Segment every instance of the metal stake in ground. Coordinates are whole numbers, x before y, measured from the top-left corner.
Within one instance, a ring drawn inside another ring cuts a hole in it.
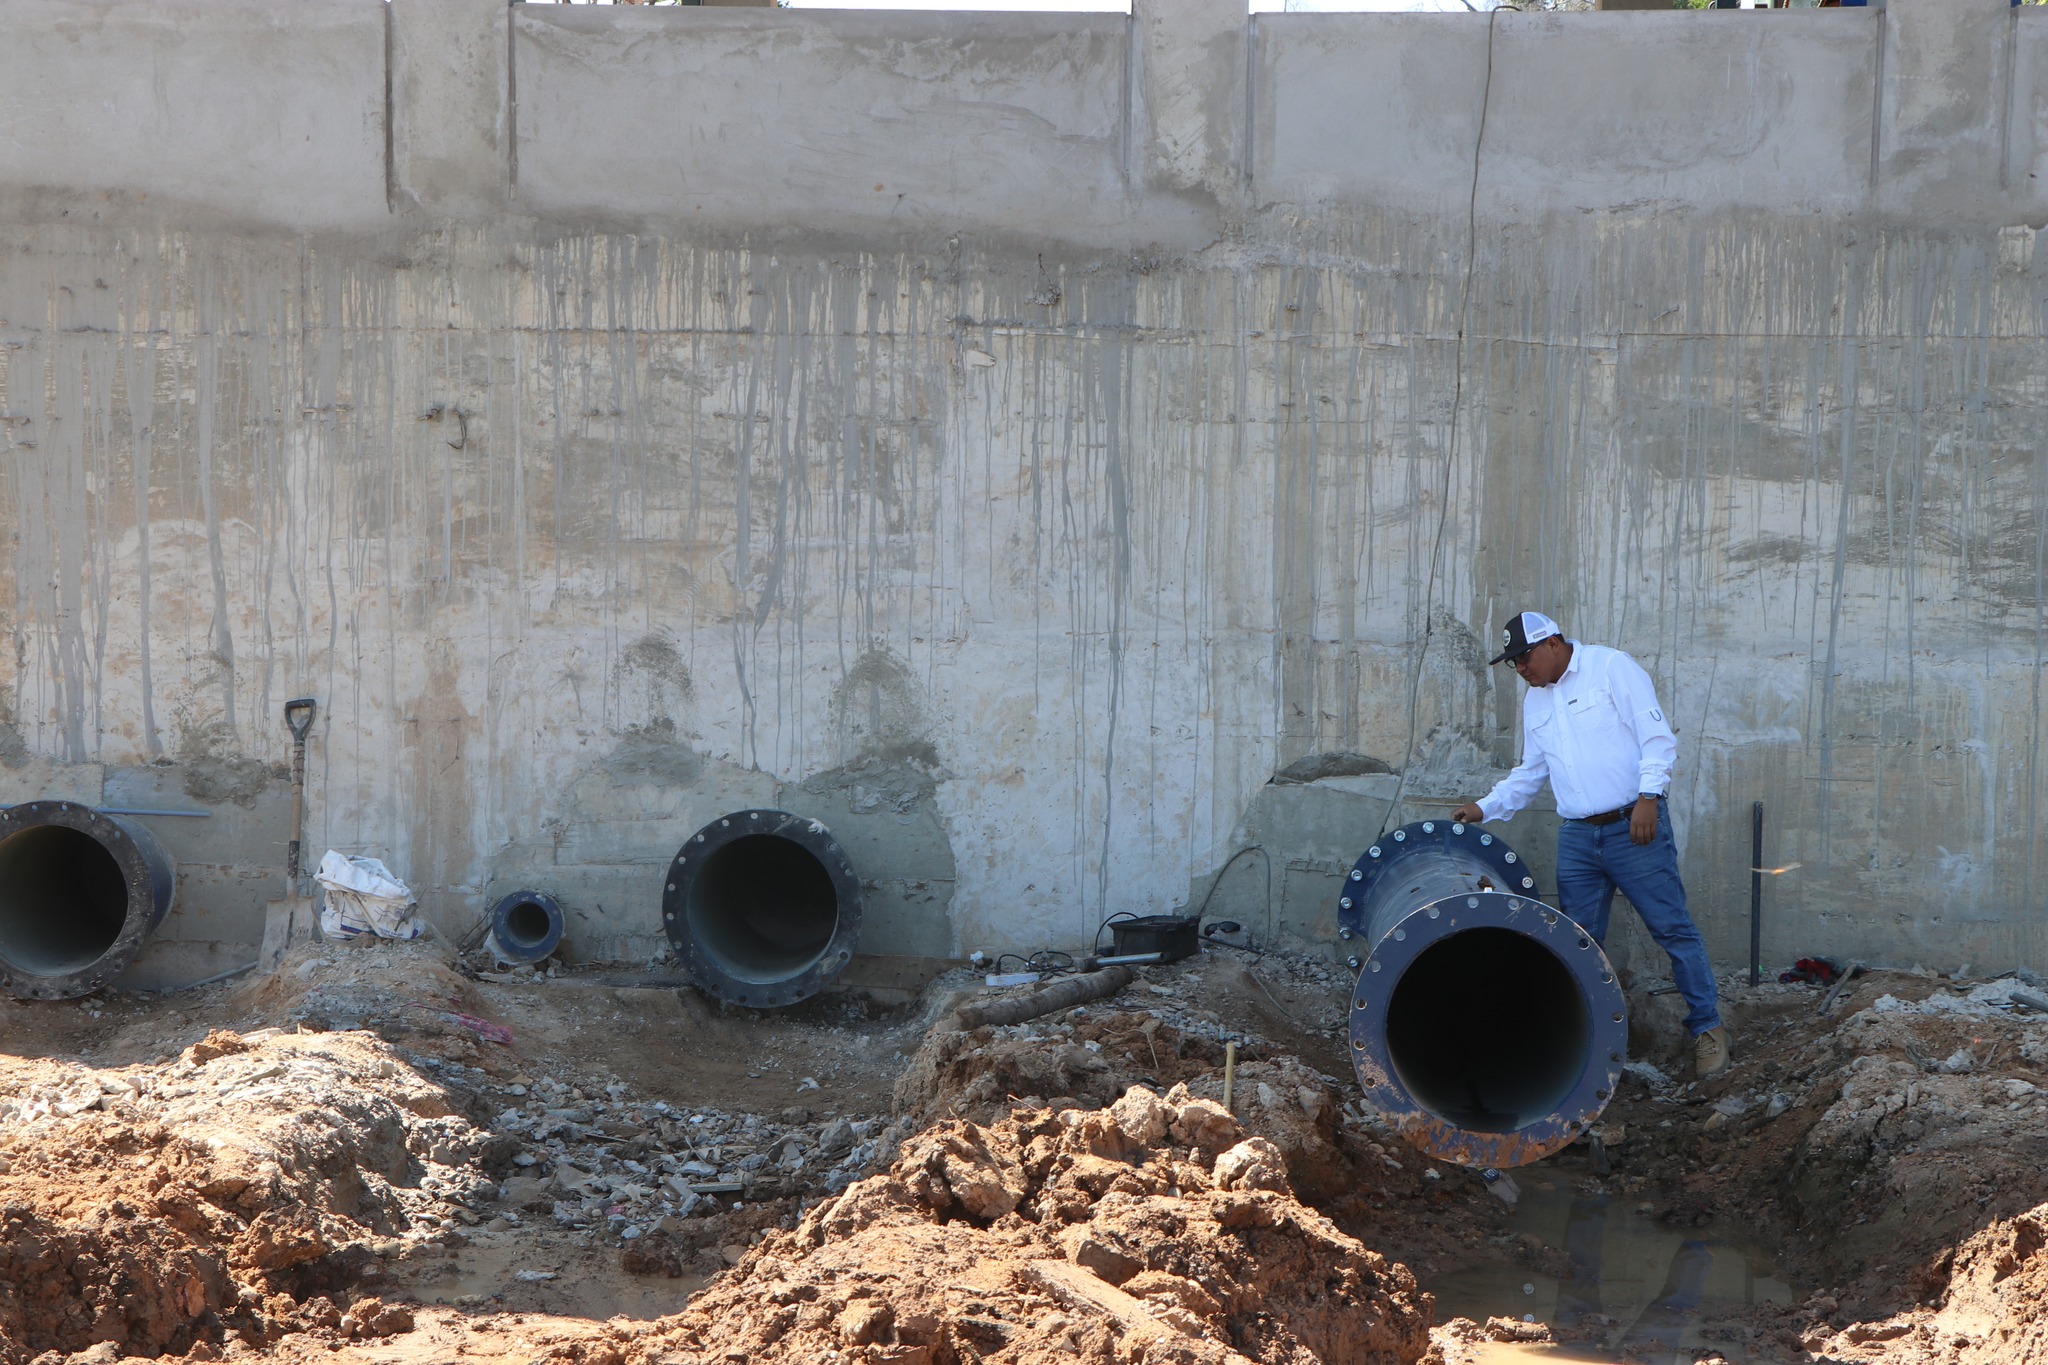
[[[1763,861],[1764,807],[1763,801],[1756,801],[1753,806],[1750,925],[1750,984],[1753,989],[1759,985],[1761,972],[1761,901],[1764,870]]]
[[[287,860],[288,893],[296,894],[301,873],[301,841],[306,740],[317,710],[315,698],[304,697],[288,701],[284,708],[285,721],[293,739],[292,804]]]

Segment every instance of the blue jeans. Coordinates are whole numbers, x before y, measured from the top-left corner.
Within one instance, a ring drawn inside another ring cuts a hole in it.
[[[1631,841],[1628,819],[1598,826],[1567,818],[1560,827],[1557,868],[1559,908],[1604,946],[1614,892],[1618,887],[1636,909],[1653,939],[1670,956],[1674,980],[1689,1009],[1685,1025],[1694,1036],[1721,1025],[1716,982],[1700,935],[1688,913],[1668,811],[1660,801],[1657,835],[1649,845],[1638,846]]]

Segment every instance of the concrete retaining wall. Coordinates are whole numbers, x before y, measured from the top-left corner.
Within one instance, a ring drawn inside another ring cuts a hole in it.
[[[659,952],[660,867],[698,825],[733,807],[782,804],[830,823],[872,884],[870,950],[921,953],[1076,945],[1111,911],[1209,901],[1264,933],[1321,939],[1337,871],[1376,830],[1393,789],[1369,774],[1267,785],[1304,756],[1356,752],[1408,770],[1397,819],[1475,795],[1516,752],[1516,684],[1484,663],[1503,615],[1532,604],[1649,665],[1681,732],[1676,801],[1692,888],[1717,959],[1734,966],[1745,946],[1750,802],[1767,801],[1773,866],[1767,951],[2043,965],[2039,754],[2048,528],[2040,102],[2048,21],[1989,0],[1896,0],[1884,11],[1454,16],[1260,16],[1228,3],[1140,4],[1133,18],[562,9],[410,0],[172,7],[36,0],[10,8],[0,58],[0,177],[0,628],[0,795],[191,801],[214,819],[161,822],[189,891],[138,979],[186,979],[251,953],[282,854],[286,697],[318,695],[307,843],[383,855],[455,931],[515,884],[556,890],[585,956]],[[1504,831],[1547,870],[1548,837],[1533,814]]]

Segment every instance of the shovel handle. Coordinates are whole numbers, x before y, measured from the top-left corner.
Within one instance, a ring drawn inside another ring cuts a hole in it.
[[[315,698],[305,697],[285,702],[284,711],[286,723],[295,743],[303,744],[312,725],[317,708]]]

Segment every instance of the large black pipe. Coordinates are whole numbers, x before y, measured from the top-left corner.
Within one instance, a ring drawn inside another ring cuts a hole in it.
[[[67,801],[30,802],[0,810],[0,987],[18,998],[59,999],[83,996],[101,988],[127,967],[168,913],[175,895],[175,873],[171,860],[148,829],[128,819]]]
[[[700,988],[722,1000],[755,1007],[781,1006],[807,998],[828,983],[848,963],[858,940],[861,914],[861,888],[845,853],[822,822],[778,810],[742,810],[715,819],[687,841],[669,867],[663,903],[664,930]]]
[[[1624,993],[1602,949],[1569,918],[1540,901],[1526,864],[1499,838],[1463,823],[1424,820],[1381,837],[1348,873],[1339,901],[1340,937],[1365,945],[1350,1012],[1351,1053],[1366,1099],[1413,1144],[1441,1159],[1477,1167],[1509,1167],[1533,1162],[1566,1146],[1595,1122],[1614,1091],[1625,1057],[1627,1029]]]

